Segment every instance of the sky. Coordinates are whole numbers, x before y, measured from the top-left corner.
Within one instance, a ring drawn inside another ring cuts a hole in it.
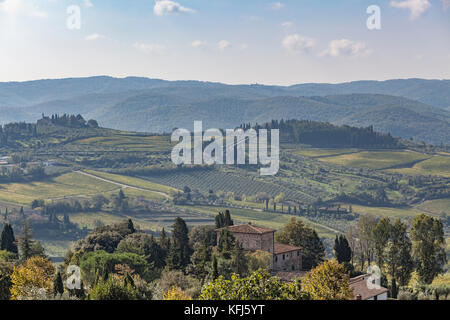
[[[380,80],[406,78],[450,79],[450,0],[282,0],[278,1],[246,0],[0,0],[0,81],[23,81],[41,79],[108,75],[116,77],[137,76],[170,80],[196,80],[240,84],[252,83],[282,85],[316,82],[334,83],[361,80]]]

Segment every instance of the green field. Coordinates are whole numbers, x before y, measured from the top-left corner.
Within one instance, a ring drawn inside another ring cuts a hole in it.
[[[76,141],[77,145],[81,146],[85,145],[91,147],[93,146],[101,148],[106,148],[123,149],[131,152],[136,151],[143,151],[154,152],[169,151],[171,146],[170,137],[166,136],[145,136],[129,133],[116,133],[109,136],[104,136],[88,138]]]
[[[93,175],[109,180],[131,186],[148,190],[170,194],[174,192],[178,192],[178,189],[161,184],[155,183],[146,179],[137,178],[123,175],[113,174],[105,172],[90,170],[83,170],[86,172]]]
[[[450,156],[434,156],[424,161],[420,162],[409,168],[393,169],[389,171],[405,174],[412,175],[437,175],[446,177],[450,177]]]
[[[341,155],[355,153],[359,151],[356,149],[319,149],[313,148],[315,149],[306,149],[296,150],[292,152],[294,153],[303,156],[307,157],[316,158],[324,157]]]
[[[71,172],[44,181],[20,183],[8,183],[0,184],[0,200],[23,205],[29,205],[34,199],[56,200],[63,199],[67,197],[90,197],[102,193],[108,192],[119,189],[116,185],[101,181],[81,174],[76,172]]]
[[[361,152],[336,156],[334,156],[318,159],[321,161],[327,162],[347,167],[358,168],[383,169],[391,168],[397,166],[406,166],[418,161],[430,158],[430,156],[415,152],[409,151],[361,151]]]
[[[401,208],[379,207],[372,207],[357,205],[352,205],[353,211],[360,214],[369,214],[374,215],[380,217],[385,216],[396,219],[397,218],[405,219],[409,219],[413,218],[419,214],[426,213],[418,208],[419,207],[413,208]]]
[[[426,201],[416,206],[417,209],[426,213],[428,213],[437,215],[441,215],[443,213],[450,215],[450,199],[439,199],[435,200],[432,200]]]

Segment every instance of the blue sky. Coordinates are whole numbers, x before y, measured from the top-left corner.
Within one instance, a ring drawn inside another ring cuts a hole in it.
[[[128,76],[142,76],[172,80],[189,79],[235,83],[289,84],[311,82],[341,82],[359,80],[421,77],[439,79],[450,78],[450,0],[286,0],[274,1],[252,0],[176,0],[0,0],[0,81],[19,81],[46,78],[78,77],[95,75]],[[365,10],[371,5],[379,5],[381,16],[381,30],[369,30],[365,24],[369,15]],[[74,5],[80,9],[81,25],[79,29],[67,28],[68,7]]]

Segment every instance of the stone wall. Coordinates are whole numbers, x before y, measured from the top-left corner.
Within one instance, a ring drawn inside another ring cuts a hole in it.
[[[300,271],[302,266],[302,259],[300,250],[296,250],[298,251],[293,251],[285,253],[274,255],[273,260],[273,270],[276,271]]]
[[[238,232],[234,233],[230,231],[239,242],[245,250],[252,250],[250,251],[260,250],[272,253],[274,252],[274,233],[272,232],[261,234],[239,233]],[[217,243],[219,242],[220,234],[220,230],[217,233]]]

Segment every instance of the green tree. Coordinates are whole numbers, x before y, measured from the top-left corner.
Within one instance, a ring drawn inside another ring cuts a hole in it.
[[[231,259],[233,250],[234,250],[236,244],[236,240],[234,236],[231,232],[229,232],[228,228],[226,228],[221,231],[217,248],[218,253],[224,258],[227,259]]]
[[[444,231],[442,221],[438,219],[420,213],[412,222],[411,230],[410,232],[413,243],[413,255],[416,262],[419,279],[423,284],[430,284],[437,275],[443,271],[443,267],[446,263]]]
[[[0,250],[5,250],[12,253],[16,254],[19,252],[18,251],[14,234],[12,226],[9,224],[5,223],[0,237]]]
[[[208,243],[206,238],[204,240],[196,244],[194,252],[191,257],[191,262],[188,268],[188,274],[192,274],[201,280],[205,279],[209,273],[212,260],[212,252],[211,247]]]
[[[360,256],[361,270],[364,270],[365,262],[366,260],[368,263],[369,266],[372,260],[374,248],[373,231],[377,223],[375,217],[369,214],[365,214],[360,216],[357,224],[359,251]]]
[[[389,237],[385,250],[384,259],[387,271],[391,279],[391,296],[396,298],[398,285],[405,286],[409,283],[413,269],[413,262],[411,254],[411,242],[408,236],[406,224],[402,223],[398,218],[390,228]]]
[[[375,255],[376,261],[379,267],[383,268],[384,263],[385,249],[389,240],[391,234],[391,230],[392,226],[389,217],[382,217],[378,222],[373,230],[374,246]]]
[[[290,222],[281,230],[275,234],[275,238],[277,242],[290,245],[302,247],[302,260],[303,268],[308,269],[313,268],[322,262],[325,256],[325,248],[316,231],[303,223],[301,220],[296,220],[295,218],[291,218]]]
[[[236,242],[234,249],[233,247],[232,262],[233,272],[238,275],[243,276],[247,275],[248,271],[248,259],[246,255],[244,250],[239,242]]]
[[[219,212],[217,216],[215,218],[215,224],[217,229],[232,226],[234,223],[232,219],[231,220],[231,215],[229,210],[226,210],[225,213]]]
[[[174,222],[173,227],[171,242],[169,253],[167,260],[167,264],[171,270],[172,269],[184,270],[190,262],[190,257],[192,253],[192,250],[189,244],[189,239],[188,235],[189,231],[185,222],[182,218],[177,217]]]
[[[89,299],[92,300],[139,300],[140,296],[139,292],[135,286],[124,278],[115,275],[111,275],[105,280],[100,280],[91,290],[89,294]]]
[[[343,235],[336,236],[338,235],[336,235],[334,247],[334,251],[336,258],[339,263],[350,263],[352,256],[352,252],[346,237]]]

